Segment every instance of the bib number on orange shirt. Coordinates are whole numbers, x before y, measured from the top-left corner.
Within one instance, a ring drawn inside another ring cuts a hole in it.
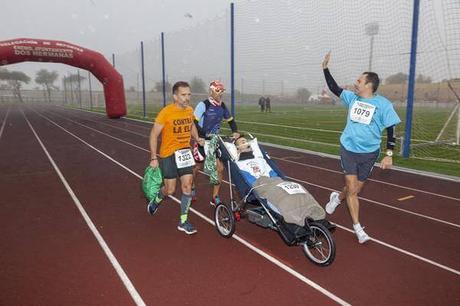
[[[190,149],[183,149],[175,152],[175,157],[176,165],[178,169],[189,167],[195,165],[195,162],[192,153]]]

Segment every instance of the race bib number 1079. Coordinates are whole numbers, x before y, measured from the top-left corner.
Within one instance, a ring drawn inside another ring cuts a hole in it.
[[[350,118],[352,121],[364,124],[369,125],[371,121],[375,111],[375,106],[371,104],[365,102],[359,101],[355,101],[351,109],[350,110]]]

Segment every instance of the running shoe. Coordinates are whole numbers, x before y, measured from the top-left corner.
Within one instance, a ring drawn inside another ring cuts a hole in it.
[[[183,231],[189,235],[194,234],[198,231],[193,227],[193,225],[187,221],[186,221],[183,223],[179,222],[177,228],[179,231]]]
[[[219,196],[215,196],[212,200],[211,198],[210,205],[214,207],[215,207],[221,203],[220,197]]]
[[[157,212],[159,205],[160,204],[156,202],[155,199],[151,201],[150,201],[147,206],[147,210],[150,215],[152,216]]]
[[[330,195],[330,201],[326,204],[325,209],[328,214],[333,214],[336,208],[341,202],[339,198],[339,192],[332,192]]]
[[[359,243],[362,244],[370,240],[371,239],[368,235],[364,230],[363,228],[356,230],[355,232],[357,236]]]

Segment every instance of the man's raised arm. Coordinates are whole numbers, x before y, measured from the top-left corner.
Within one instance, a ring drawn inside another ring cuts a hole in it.
[[[325,77],[329,90],[333,93],[339,98],[343,90],[343,88],[339,87],[335,80],[333,78],[328,68],[328,64],[330,59],[330,52],[331,54],[330,50],[325,56],[325,57],[322,63],[322,66]]]

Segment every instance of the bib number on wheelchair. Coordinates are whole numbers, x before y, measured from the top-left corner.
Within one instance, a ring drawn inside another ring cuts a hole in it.
[[[289,194],[305,194],[306,192],[303,187],[299,184],[291,182],[284,182],[277,185],[277,186],[281,188]]]
[[[178,169],[189,167],[195,165],[195,162],[192,153],[190,149],[183,149],[175,152],[175,157],[176,165]]]
[[[360,101],[355,101],[350,111],[350,119],[355,122],[361,123],[367,125],[369,125],[371,121],[375,111],[375,106],[371,104]]]

